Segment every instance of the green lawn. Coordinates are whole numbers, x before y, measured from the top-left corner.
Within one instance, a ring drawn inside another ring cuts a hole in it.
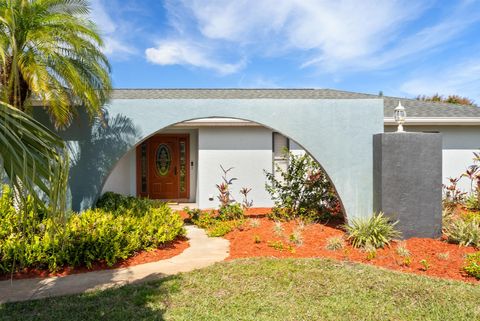
[[[0,306],[0,320],[127,320],[131,321],[148,320],[480,320],[480,286],[452,281],[448,281],[389,271],[365,265],[345,263],[320,259],[250,259],[222,263],[200,270],[142,285],[130,286],[95,293]]]

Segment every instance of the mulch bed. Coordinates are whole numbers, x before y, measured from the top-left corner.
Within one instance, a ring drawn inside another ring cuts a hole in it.
[[[355,249],[346,242],[343,249],[335,251],[326,250],[327,239],[331,237],[345,237],[345,233],[340,227],[339,222],[332,222],[328,225],[322,224],[310,224],[305,226],[301,233],[303,240],[302,245],[295,245],[289,241],[289,235],[300,225],[294,221],[282,223],[284,231],[279,236],[274,230],[275,222],[265,217],[268,209],[252,209],[248,215],[257,219],[261,226],[253,227],[250,219],[239,229],[231,232],[225,236],[230,242],[230,255],[227,260],[242,258],[265,256],[270,257],[287,258],[320,257],[359,262],[405,272],[466,281],[480,284],[476,279],[465,274],[462,269],[464,265],[466,254],[476,252],[473,247],[460,247],[454,244],[448,244],[440,239],[412,238],[402,242],[410,252],[411,263],[406,266],[404,258],[395,252],[399,242],[392,242],[390,246],[383,249],[378,249],[375,258],[367,259],[367,253],[359,249]],[[274,242],[283,244],[283,249],[273,248]],[[425,270],[422,260],[426,260],[429,267]]]
[[[180,237],[173,241],[166,244],[159,248],[148,251],[141,251],[126,259],[118,262],[114,266],[109,266],[104,262],[96,262],[90,269],[86,267],[62,267],[59,271],[52,273],[47,270],[35,269],[24,269],[23,271],[10,274],[0,275],[0,280],[4,280],[12,278],[15,279],[22,279],[39,277],[43,278],[57,276],[63,276],[80,273],[102,270],[121,268],[129,267],[141,264],[148,263],[171,258],[178,255],[184,251],[189,245],[188,239],[184,237]]]

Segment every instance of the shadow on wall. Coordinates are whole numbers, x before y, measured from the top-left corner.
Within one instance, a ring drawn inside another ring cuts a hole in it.
[[[69,184],[72,208],[76,212],[87,208],[94,204],[99,193],[104,179],[108,175],[111,168],[111,164],[115,164],[139,139],[139,129],[135,127],[132,121],[127,117],[120,115],[111,118],[106,111],[103,121],[96,121],[90,126],[82,126],[81,133],[71,140],[67,137],[71,158]]]

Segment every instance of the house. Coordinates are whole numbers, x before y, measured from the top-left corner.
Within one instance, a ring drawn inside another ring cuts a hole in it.
[[[406,131],[443,133],[443,177],[458,176],[471,163],[472,153],[480,147],[480,108],[373,95],[324,89],[119,89],[113,91],[111,103],[105,107],[112,117],[107,116],[108,126],[98,126],[97,132],[85,132],[79,136],[80,128],[73,128],[62,134],[68,142],[72,151],[84,150],[79,159],[73,159],[72,175],[82,178],[83,185],[75,187],[76,182],[72,180],[72,188],[76,188],[83,198],[77,202],[85,202],[85,196],[95,185],[94,180],[101,180],[99,190],[91,193],[88,201],[79,207],[89,206],[99,194],[109,191],[125,194],[195,204],[202,209],[218,206],[216,184],[222,181],[220,165],[231,170],[228,175],[237,178],[232,186],[233,197],[241,199],[239,192],[241,187],[253,188],[249,195],[256,207],[268,207],[273,204],[265,188],[265,171],[272,171],[275,165],[285,166],[282,150],[286,148],[295,153],[310,152],[312,144],[294,140],[291,133],[282,132],[282,126],[291,120],[297,129],[302,129],[302,122],[309,123],[304,130],[309,130],[318,144],[325,142],[338,147],[324,150],[326,171],[334,165],[334,154],[338,152],[338,173],[341,165],[346,173],[341,179],[331,177],[334,183],[350,180],[338,188],[352,195],[352,203],[371,194],[362,195],[362,182],[365,190],[371,189],[371,138],[373,133],[396,131],[396,125],[393,119],[393,110],[400,100],[407,112]],[[318,101],[327,102],[341,109],[324,109],[314,121],[309,115],[315,111],[302,106]],[[185,113],[180,121],[156,127],[151,115],[167,118],[181,112]],[[122,155],[111,157],[98,156],[98,150],[117,149]],[[131,117],[149,123],[150,128],[158,128],[154,133],[142,131],[142,121],[130,122]],[[196,113],[196,106],[201,100],[203,109],[208,103],[211,113]],[[245,113],[237,112],[237,103],[248,107]],[[188,111],[180,111],[185,102],[193,107]],[[337,120],[337,110],[349,115]],[[229,110],[236,117],[225,117],[224,109]],[[353,141],[358,136],[365,148]],[[276,128],[272,124],[281,119],[283,123]],[[336,137],[343,132],[347,134],[341,140]],[[255,111],[266,114],[259,119]],[[349,145],[345,145],[345,137],[350,137]],[[264,111],[263,105],[273,109]],[[323,154],[316,150],[314,156]],[[348,110],[341,108],[348,104]],[[375,106],[383,107],[383,112]]]

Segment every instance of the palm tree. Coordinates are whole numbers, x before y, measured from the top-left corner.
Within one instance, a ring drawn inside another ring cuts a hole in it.
[[[101,51],[103,44],[94,24],[88,18],[90,8],[87,0],[0,0],[0,101],[0,147],[0,162],[10,181],[22,195],[23,191],[39,200],[46,195],[49,199],[49,205],[54,210],[62,205],[66,190],[66,179],[68,172],[68,155],[63,141],[55,134],[29,116],[33,105],[41,104],[47,111],[56,128],[64,128],[70,125],[76,114],[78,106],[82,106],[92,119],[102,115],[102,106],[107,100],[111,88],[110,67],[106,57]]]
[[[49,213],[56,214],[63,212],[65,208],[65,193],[68,174],[68,156],[64,141],[37,121],[25,113],[5,103],[0,102],[0,143],[2,147],[0,151],[0,159],[3,163],[3,167],[11,184],[17,192],[18,201],[24,202],[27,195],[31,195],[37,200],[36,205],[44,205],[42,195],[48,198]]]
[[[95,26],[87,17],[90,11],[89,2],[85,0],[0,0],[0,86],[4,101],[23,111],[30,111],[32,105],[39,101],[48,112],[57,129],[70,125],[77,112],[77,106],[82,106],[92,118],[102,115],[102,107],[108,98],[111,89],[110,68],[107,58],[101,51],[103,43]]]

